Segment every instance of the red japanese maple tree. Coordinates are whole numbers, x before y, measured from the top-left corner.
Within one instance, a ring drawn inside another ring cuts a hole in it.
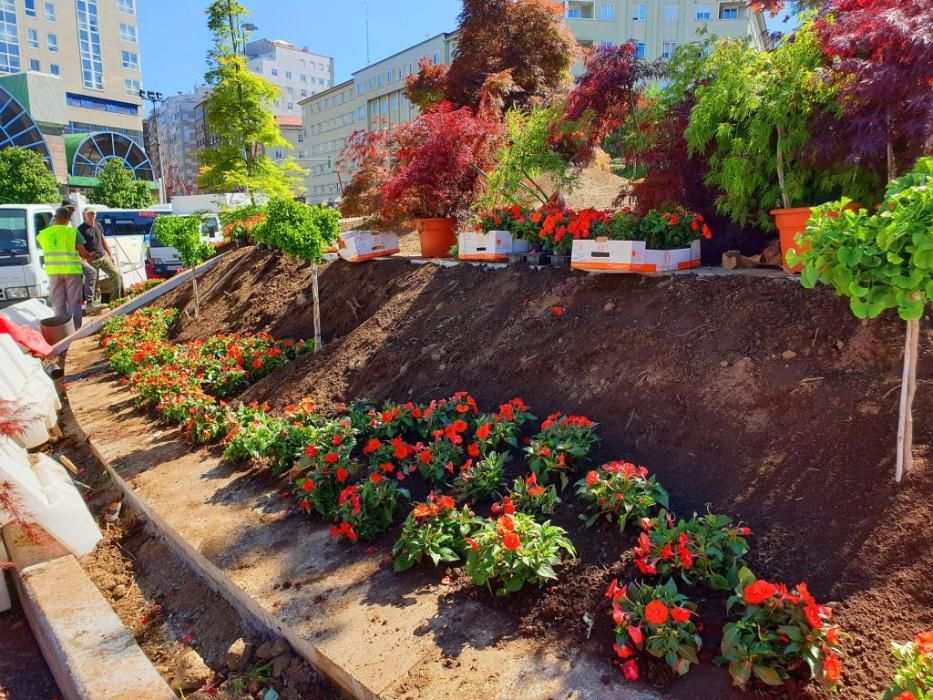
[[[422,109],[428,109],[435,106],[444,100],[447,83],[448,66],[444,64],[436,64],[430,57],[422,57],[418,63],[418,72],[408,77],[406,81],[405,94],[410,101]]]
[[[833,0],[816,21],[815,28],[825,54],[831,63],[827,77],[837,85],[841,119],[833,119],[821,133],[822,146],[860,164],[883,163],[889,180],[910,166],[917,157],[933,149],[933,23],[933,3],[928,0]]]

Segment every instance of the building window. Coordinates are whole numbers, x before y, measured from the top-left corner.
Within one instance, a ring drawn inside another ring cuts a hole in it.
[[[27,29],[27,44],[29,48],[38,49],[40,45],[38,31],[34,29]]]
[[[119,26],[119,31],[121,40],[130,43],[137,43],[137,31],[135,25],[129,25],[122,22]],[[78,0],[79,6],[82,0]],[[96,2],[92,3],[96,6]]]
[[[615,3],[603,3],[600,7],[600,20],[607,21],[615,21],[616,17],[616,10]]]
[[[292,78],[292,72],[290,71],[286,71],[285,73],[285,77],[287,80],[291,80]]]
[[[300,96],[303,97],[303,98],[308,96],[308,90],[306,89],[302,89],[300,92]]]
[[[60,75],[60,68],[58,64],[49,64],[49,70],[50,74],[57,76]]]
[[[294,90],[292,87],[288,86],[286,89],[287,94],[290,96],[294,96]]]
[[[604,40],[600,42],[600,45],[605,48],[611,48],[615,45],[612,41],[608,40]]]
[[[325,86],[325,80],[322,78],[318,78],[318,83],[323,86],[324,84]]]
[[[139,93],[141,89],[141,83],[139,80],[131,79],[124,79],[124,88],[125,94],[136,97]]]
[[[377,79],[377,86],[381,88],[383,85],[383,79],[382,75],[379,75]]]
[[[677,22],[679,18],[679,5],[673,4],[665,4],[665,20],[671,22]]]
[[[273,77],[277,77],[278,75],[278,69],[276,68],[272,68],[271,70],[271,74]]]
[[[139,113],[139,105],[101,98],[71,93],[66,93],[66,103],[70,106],[121,114],[132,116],[137,116]],[[112,129],[119,132],[119,129]],[[99,129],[89,129],[92,130],[101,130]]]
[[[358,110],[358,120],[364,120],[366,117],[366,108],[364,107],[359,107]]]
[[[639,58],[645,58],[646,54],[646,47],[645,43],[641,42],[635,42],[636,52],[636,56]]]
[[[83,83],[85,87],[95,89],[103,89],[103,69],[99,27],[97,0],[77,0],[77,13],[79,46]]]
[[[738,19],[738,6],[721,6],[719,12],[719,19],[724,20],[734,20]]]
[[[387,83],[391,83],[394,82],[394,75],[392,70],[387,71]]]
[[[139,59],[137,53],[126,51],[122,51],[122,68],[130,70],[139,70]]]
[[[135,15],[136,13],[135,0],[118,0],[118,10],[124,14]]]
[[[566,13],[567,18],[577,19],[582,17],[582,9],[578,6],[568,6]]]
[[[642,3],[633,6],[633,21],[647,21],[647,13],[648,11],[647,4]]]
[[[288,102],[287,104],[287,108],[288,110],[292,110],[294,109],[294,105],[292,102]]]
[[[29,64],[29,70],[38,72],[41,71],[41,65],[39,60],[35,59],[30,59]]]
[[[709,5],[696,5],[696,21],[707,21],[711,20],[711,10]]]
[[[306,83],[307,81],[307,75],[305,74],[300,74],[300,81]]]
[[[663,47],[662,56],[667,59],[669,59],[673,56],[678,43],[669,41],[663,43]]]
[[[50,53],[57,53],[59,49],[58,48],[57,35],[53,33],[47,33],[47,48]]]
[[[275,156],[274,156],[276,160],[282,160],[284,157],[284,150],[278,147],[275,151]]]
[[[46,21],[52,22],[56,21],[56,16],[55,7],[53,3],[47,2],[44,5],[44,13]]]
[[[439,54],[435,53],[433,56],[433,61],[435,65],[439,65],[440,61]]]
[[[28,17],[37,17],[36,4],[35,0],[25,0],[25,15]],[[4,5],[8,5],[13,6],[13,1],[8,3],[1,3]]]

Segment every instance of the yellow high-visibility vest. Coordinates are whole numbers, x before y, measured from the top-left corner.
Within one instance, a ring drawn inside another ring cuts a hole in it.
[[[42,230],[37,236],[37,241],[43,252],[43,262],[46,273],[50,276],[81,275],[83,271],[80,257],[76,249],[77,230],[71,226],[63,225],[53,225]]]

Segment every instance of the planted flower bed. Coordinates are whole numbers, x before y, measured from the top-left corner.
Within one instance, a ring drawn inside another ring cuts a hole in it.
[[[430,561],[434,565],[462,561],[474,584],[500,596],[560,578],[563,564],[576,555],[568,532],[548,521],[560,504],[558,496],[574,476],[583,475],[599,427],[583,416],[548,415],[535,435],[526,430],[534,418],[519,398],[488,414],[465,392],[424,404],[353,404],[322,416],[306,401],[272,414],[267,407],[224,404],[220,399],[307,348],[307,344],[277,344],[262,336],[213,338],[176,347],[165,341],[173,311],[147,311],[109,324],[101,343],[112,365],[138,395],[140,404],[155,409],[167,421],[183,425],[188,438],[196,442],[223,441],[228,459],[260,461],[289,480],[299,509],[330,521],[332,537],[353,543],[373,539],[403,518],[409,481],[434,488],[425,501],[412,505],[393,552],[399,572]],[[815,678],[830,688],[839,681],[840,632],[831,624],[831,610],[816,604],[803,583],[792,589],[757,579],[745,564],[750,530],[718,514],[679,520],[666,511],[668,494],[645,469],[625,462],[613,462],[586,473],[577,485],[578,495],[596,517],[612,519],[619,529],[642,528],[634,555],[646,580],[610,587],[611,616],[616,629],[615,659],[627,678],[637,679],[642,656],[661,658],[675,674],[684,675],[698,662],[700,617],[693,597],[704,590],[734,592],[727,605],[735,610],[724,631],[719,662],[728,666],[736,685],[782,685],[786,680]],[[504,465],[525,451],[530,471],[507,488]],[[483,502],[491,501],[490,517],[477,515]]]

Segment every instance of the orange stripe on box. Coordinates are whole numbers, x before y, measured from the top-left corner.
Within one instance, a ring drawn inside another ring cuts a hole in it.
[[[460,260],[469,261],[485,261],[489,262],[500,261],[508,261],[508,254],[468,254],[458,256]]]
[[[684,263],[678,263],[678,270],[683,270],[697,268],[701,265],[701,260],[692,260]]]
[[[657,265],[645,265],[622,263],[588,262],[574,262],[570,265],[573,269],[590,270],[599,270],[623,272],[657,272]]]
[[[371,259],[386,257],[399,253],[400,249],[394,249],[390,250],[380,251],[351,258],[348,262],[355,263],[362,262]]]

